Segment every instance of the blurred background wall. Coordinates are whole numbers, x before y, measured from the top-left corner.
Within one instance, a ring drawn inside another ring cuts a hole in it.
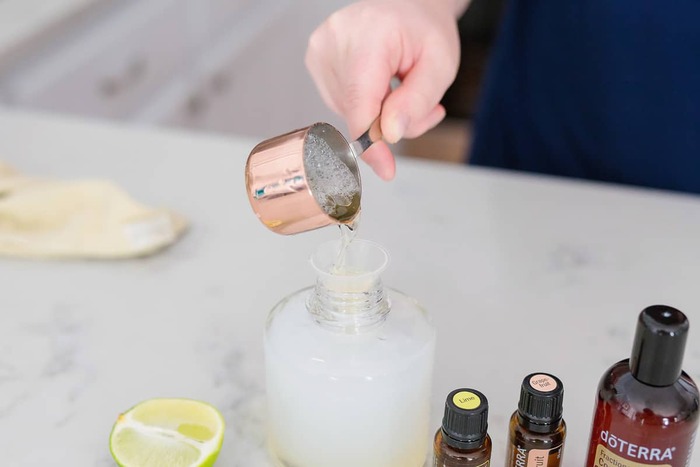
[[[326,121],[345,129],[345,125],[324,106],[302,62],[309,34],[328,14],[351,2],[347,0],[0,0],[0,104],[121,121],[139,125],[163,126],[262,138],[278,134],[318,121]],[[458,78],[444,99],[449,119],[424,137],[403,143],[397,150],[406,154],[455,161],[461,160],[469,143],[469,122],[473,115],[481,79],[502,10],[502,0],[475,0],[461,21],[463,61]]]

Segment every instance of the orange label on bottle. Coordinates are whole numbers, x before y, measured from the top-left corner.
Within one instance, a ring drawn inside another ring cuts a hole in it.
[[[531,387],[541,392],[550,392],[556,389],[558,385],[556,380],[548,375],[542,374],[536,374],[531,377],[529,382]]]
[[[548,460],[550,452],[549,450],[545,450],[533,449],[528,452],[527,463],[526,465],[529,467],[546,467],[548,464]]]
[[[561,445],[552,449],[527,449],[514,444],[509,451],[506,465],[509,467],[557,467],[560,465],[562,449]]]
[[[650,464],[633,461],[623,458],[607,449],[604,445],[599,444],[596,451],[596,456],[594,462],[593,467],[646,467],[652,465],[659,467],[673,467],[669,464]]]

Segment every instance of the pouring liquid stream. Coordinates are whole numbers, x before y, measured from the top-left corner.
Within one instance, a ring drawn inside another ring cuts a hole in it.
[[[340,248],[332,269],[332,274],[346,274],[349,272],[346,267],[346,253],[349,246],[356,236],[358,227],[359,227],[360,214],[358,214],[353,221],[347,224],[339,224],[341,236]]]

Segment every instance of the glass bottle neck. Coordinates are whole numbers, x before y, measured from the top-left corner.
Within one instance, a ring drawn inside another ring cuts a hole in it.
[[[356,333],[379,324],[383,322],[390,308],[380,276],[388,259],[386,252],[376,244],[362,240],[356,240],[349,243],[329,242],[320,246],[312,257],[311,262],[317,273],[316,285],[307,301],[307,308],[321,325],[346,333]]]
[[[549,423],[536,423],[529,418],[520,413],[520,411],[516,411],[517,415],[518,423],[525,428],[530,431],[537,433],[543,434],[554,433],[560,428],[562,421],[561,417],[557,420],[553,420]]]
[[[319,278],[307,302],[307,307],[319,324],[345,333],[356,333],[378,325],[383,322],[390,308],[381,279],[377,277],[369,283],[362,287],[358,287],[350,282],[346,283],[346,287],[342,287],[342,280],[331,283]]]

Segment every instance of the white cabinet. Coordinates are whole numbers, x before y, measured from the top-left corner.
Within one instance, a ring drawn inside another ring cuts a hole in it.
[[[305,69],[303,60],[307,35],[292,19],[299,13],[291,8],[258,33],[241,52],[228,58],[198,79],[190,94],[183,97],[172,113],[163,119],[168,124],[217,132],[234,133],[258,137],[271,136],[322,120],[334,120],[334,116],[323,103]]]
[[[304,55],[309,34],[330,12],[346,4],[351,0],[112,0],[111,9],[78,32],[73,31],[56,40],[54,45],[20,68],[4,75],[0,67],[0,97],[16,105],[89,116],[133,121],[139,123],[174,126],[206,131],[232,133],[261,137],[282,133],[318,121],[341,125],[340,121],[325,107],[304,65]]]
[[[188,94],[179,96],[176,103],[162,116],[150,118],[170,125],[216,132],[233,133],[256,137],[264,137],[282,133],[319,121],[325,121],[344,129],[343,123],[324,104],[305,68],[304,59],[308,37],[313,30],[340,2],[315,2],[307,0],[288,2],[288,6],[275,14],[274,19],[265,23],[247,40],[244,48],[229,54],[221,54],[213,60],[203,59],[201,65],[194,67],[200,71]],[[300,2],[305,8],[299,8]]]
[[[223,34],[225,34],[228,28],[238,20],[243,19],[245,15],[245,10],[255,6],[256,0],[203,0],[202,8],[205,8],[205,13],[208,35],[210,39],[215,40]]]
[[[159,87],[182,68],[188,47],[185,33],[186,18],[180,1],[152,1],[138,3],[106,21],[85,37],[26,70],[9,83],[10,99],[17,104],[29,107],[74,113],[91,116],[116,118],[125,117],[134,112],[157,91]]]

